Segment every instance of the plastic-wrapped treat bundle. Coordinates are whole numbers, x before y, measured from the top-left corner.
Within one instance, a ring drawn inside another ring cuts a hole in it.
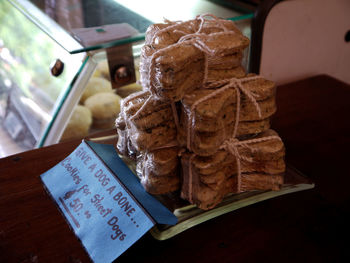
[[[169,145],[162,148],[140,154],[137,160],[137,169],[136,169],[138,177],[141,179],[141,184],[143,185],[147,192],[154,194],[163,194],[175,191],[180,188],[179,167],[179,159],[178,154],[179,148],[176,146]]]
[[[275,94],[275,85],[273,82],[257,76],[252,76],[238,80],[227,80],[210,86],[206,89],[197,90],[185,96],[181,104],[180,127],[178,137],[181,146],[185,146],[196,154],[206,156],[213,154],[224,141],[232,137],[240,137],[260,133],[270,128],[269,117],[276,111]]]
[[[222,201],[225,196],[230,193],[238,193],[251,190],[279,190],[283,182],[283,174],[285,170],[285,165],[284,158],[285,152],[283,144],[277,133],[272,130],[268,130],[251,139],[239,141],[235,139],[227,141],[223,144],[215,154],[208,156],[201,156],[191,153],[184,154],[181,161],[183,172],[182,197],[195,204],[202,209],[208,209],[212,208]]]
[[[127,129],[126,128],[126,123],[124,118],[121,113],[118,118],[116,120],[116,125],[118,136],[118,141],[116,147],[118,152],[122,155],[129,158],[136,160],[137,151],[130,140]]]
[[[119,138],[117,148],[121,154],[136,159],[138,175],[144,188],[149,192],[155,194],[162,194],[174,191],[181,187],[181,197],[203,209],[212,209],[228,194],[252,190],[278,190],[283,182],[284,162],[284,146],[277,134],[270,129],[270,117],[276,111],[275,96],[276,87],[274,83],[259,76],[247,75],[241,65],[243,51],[249,44],[249,40],[237,29],[232,21],[222,20],[210,15],[211,19],[206,19],[206,14],[190,21],[180,22],[168,21],[164,24],[155,24],[147,30],[145,46],[142,48],[140,69],[141,81],[144,91],[130,95],[123,100],[120,115],[116,122]],[[179,170],[182,170],[182,178],[179,177]]]
[[[249,44],[249,39],[244,36],[232,21],[217,18],[212,15],[201,15],[196,17],[196,19],[182,22],[176,22],[168,21],[164,24],[155,24],[149,27],[146,33],[146,40],[145,44],[151,46],[156,50],[158,50],[182,41],[185,39],[190,39],[199,40],[197,45],[202,45],[202,49],[207,49],[208,57],[208,66],[209,70],[226,70],[235,68],[241,66],[242,52]],[[211,20],[205,18],[211,16]],[[229,77],[238,77],[237,75]]]
[[[245,76],[245,71],[241,66],[242,54],[243,50],[249,45],[249,40],[235,27],[234,22],[220,19],[208,20],[203,15],[193,20],[182,22],[168,22],[165,24],[157,24],[150,27],[147,32],[145,45],[142,49],[140,66],[141,80],[144,87],[151,90],[160,96],[174,101],[178,101],[182,99],[185,94],[199,87],[207,81],[214,81],[220,79],[233,77],[240,78]]]
[[[240,78],[245,77],[246,73],[244,69],[240,64],[242,56],[243,51],[249,44],[249,40],[244,36],[235,32],[231,31],[222,31],[224,32],[212,33],[207,35],[201,36],[199,41],[204,45],[207,56],[208,62],[207,82],[219,80],[230,78]]]
[[[242,34],[239,29],[235,26],[233,22],[228,20],[217,18],[215,16],[208,14],[204,14],[198,16],[194,19],[186,21],[172,21],[166,20],[165,23],[153,24],[147,29],[145,43],[147,45],[153,45],[155,48],[160,49],[178,42],[183,36],[187,35],[191,35],[195,33],[200,33],[207,34],[221,32],[226,28],[226,30],[231,31],[239,35],[243,35]],[[204,19],[207,17],[212,17],[212,20]]]
[[[233,78],[242,78],[246,76],[246,73],[243,67],[241,66],[237,66],[239,67],[228,69],[209,69],[208,72],[207,78],[207,82],[211,82],[224,79]]]
[[[141,91],[130,95],[122,101],[121,113],[116,122],[118,137],[117,149],[119,153],[130,158],[136,159],[137,167],[137,174],[140,179],[142,184],[147,191],[153,194],[162,194],[174,191],[180,188],[178,150],[179,152],[178,144],[176,140],[176,129],[174,121],[174,113],[171,104],[167,103],[156,96],[151,96],[150,91]]]
[[[142,86],[146,89],[149,89],[161,97],[173,101],[178,101],[189,91],[191,91],[201,86],[202,84],[205,72],[205,68],[204,53],[189,43],[180,43],[157,51],[150,46],[144,46],[142,49],[140,69]]]
[[[161,147],[175,140],[176,140],[176,130],[172,108],[170,104],[160,99],[156,96],[151,96],[150,92],[146,91],[142,91],[129,96],[122,101],[122,115],[125,121],[127,136],[134,148],[138,152],[149,151],[153,149]]]

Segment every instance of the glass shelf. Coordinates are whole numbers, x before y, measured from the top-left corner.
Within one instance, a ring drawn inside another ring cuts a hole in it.
[[[162,0],[135,1],[123,0],[74,0],[56,1],[34,0],[29,1],[23,0],[11,0],[10,2],[14,5],[39,27],[71,54],[106,48],[136,42],[144,39],[144,34],[148,26],[154,23],[162,22],[164,17],[170,20],[184,20],[193,19],[197,14],[211,13],[219,17],[235,20],[236,21],[249,19],[253,17],[253,13],[252,9],[243,8],[231,1],[227,2],[223,1],[189,0],[166,1]],[[83,38],[94,36],[100,41],[97,43],[86,43],[82,37],[80,32],[85,28]],[[135,30],[124,29],[124,34],[120,34],[120,23],[125,23],[130,26]],[[104,40],[107,31],[111,33],[113,40],[109,37]],[[105,25],[111,26],[106,30]],[[88,28],[90,33],[85,33]]]
[[[72,87],[77,75],[84,66],[87,59],[85,53],[71,55],[30,21],[7,1],[0,1],[0,120],[0,157],[39,147],[43,142],[55,119]],[[59,58],[64,64],[62,73],[56,77],[51,74],[50,65]]]

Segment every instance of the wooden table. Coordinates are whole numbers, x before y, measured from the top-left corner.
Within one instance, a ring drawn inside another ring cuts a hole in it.
[[[279,87],[277,95],[278,111],[273,120],[273,126],[280,134],[286,144],[287,154],[287,161],[314,180],[316,187],[311,190],[283,196],[246,207],[211,220],[190,229],[166,241],[156,241],[150,234],[146,234],[118,259],[117,262],[286,262],[349,262],[348,242],[343,241],[349,239],[350,205],[350,162],[349,158],[350,142],[350,86],[326,76],[319,76]],[[52,201],[45,192],[38,176],[57,163],[70,153],[81,141],[75,141],[56,145],[11,156],[0,160],[0,262],[89,262],[89,258]]]

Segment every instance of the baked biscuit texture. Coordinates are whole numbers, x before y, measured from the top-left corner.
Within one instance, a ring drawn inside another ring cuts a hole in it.
[[[142,186],[143,185],[147,192],[154,194],[163,194],[167,193],[172,192],[179,189],[180,185],[179,168],[179,161],[178,154],[179,148],[176,146],[171,146],[169,147],[165,147],[151,151],[140,154],[137,160],[137,174],[141,181]]]
[[[279,190],[283,182],[283,174],[285,170],[284,155],[284,146],[277,134],[270,129],[270,118],[276,111],[275,93],[276,88],[274,83],[259,76],[247,74],[241,65],[244,51],[249,45],[249,41],[236,27],[232,21],[219,19],[211,15],[212,19],[206,19],[207,14],[185,22],[175,22],[167,21],[163,24],[154,24],[147,29],[145,44],[141,49],[140,68],[140,79],[143,91],[130,95],[123,100],[121,113],[116,122],[119,137],[117,148],[120,153],[136,159],[136,172],[144,188],[149,192],[156,195],[169,193],[181,189],[181,197],[203,209],[211,209],[221,202],[226,195],[251,190]]]
[[[207,81],[215,81],[224,79],[235,78],[242,78],[246,76],[246,74],[245,69],[241,66],[236,66],[238,67],[231,68],[225,69],[227,68],[209,68],[208,71]]]
[[[223,142],[227,139],[233,134],[234,124],[230,122],[226,124],[222,129],[211,131],[205,131],[195,130],[188,134],[192,137],[190,143],[190,149],[195,153],[202,156],[206,156],[214,154]],[[237,138],[245,138],[254,135],[258,134],[270,128],[270,119],[268,118],[258,121],[247,121],[239,122],[238,127],[236,134]],[[180,125],[180,128],[177,134],[178,141],[180,146],[187,147],[187,135],[188,137],[187,129]],[[206,126],[203,128],[207,128]]]
[[[242,141],[236,146],[240,158],[237,159],[230,150],[226,148],[222,148],[213,155],[204,157],[189,153],[184,154],[181,160],[183,172],[182,197],[195,204],[202,209],[208,209],[212,208],[220,202],[228,193],[237,193],[249,190],[279,190],[283,182],[283,174],[285,170],[285,166],[284,157],[285,153],[284,146],[277,133],[272,130],[268,130],[258,136],[248,140]],[[239,165],[236,161],[239,160]]]
[[[157,194],[163,194],[174,191],[179,189],[180,185],[179,170],[178,148],[176,138],[176,129],[174,121],[174,114],[171,105],[167,102],[153,95],[148,91],[142,91],[128,96],[122,102],[121,113],[116,121],[116,126],[118,134],[117,150],[122,155],[136,160],[136,170],[142,184],[148,193]]]
[[[237,101],[237,91],[236,86],[229,87],[225,86],[208,88],[195,91],[186,95],[181,103],[180,112],[180,128],[177,135],[180,145],[186,147],[196,154],[205,156],[212,155],[224,141],[234,136],[244,136],[258,134],[270,128],[270,123],[269,118],[276,112],[275,91],[275,84],[262,78],[255,79],[243,79],[242,86],[245,91],[240,91],[239,96],[239,101]],[[245,93],[249,92],[253,99],[249,98]],[[239,114],[236,113],[238,108]]]
[[[201,17],[196,19],[183,22],[168,22],[164,24],[157,24],[150,26],[146,33],[146,38],[145,45],[141,51],[140,71],[141,75],[141,83],[159,96],[172,101],[178,101],[182,99],[185,94],[200,87],[206,80],[210,81],[233,77],[239,78],[244,77],[246,73],[240,65],[242,60],[242,52],[249,44],[249,39],[244,36],[236,27],[233,22],[221,19],[207,20]]]
[[[144,46],[141,51],[140,72],[141,82],[144,88],[152,91],[162,98],[173,101],[179,101],[188,92],[200,87],[203,81],[205,70],[205,66],[204,53],[189,43],[181,43],[159,50],[154,49],[150,46]]]
[[[223,19],[213,20],[206,20],[202,21],[198,19],[195,19],[182,22],[172,22],[170,21],[163,24],[156,24],[152,25],[147,29],[146,34],[145,45],[152,45],[158,49],[177,43],[184,36],[193,34],[197,33],[201,33],[207,35],[209,34],[222,32],[226,29],[227,31],[235,33],[235,35],[242,36],[242,34],[236,26],[233,21]],[[202,23],[202,27],[200,31],[200,29]]]
[[[122,111],[121,115],[125,122],[126,135],[133,147],[138,152],[149,151],[153,149],[158,148],[172,141],[176,140],[176,130],[173,113],[170,104],[167,103],[155,96],[151,96],[151,93],[147,91],[142,91],[129,96],[123,100],[122,107]]]

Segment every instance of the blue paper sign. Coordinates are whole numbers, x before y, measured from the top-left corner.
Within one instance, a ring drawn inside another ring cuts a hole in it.
[[[176,217],[155,199],[144,191],[134,175],[126,167],[120,167],[124,183],[118,177],[106,164],[111,161],[117,162],[121,161],[114,150],[112,157],[108,155],[109,160],[105,161],[93,150],[94,146],[103,153],[103,146],[96,144],[87,144],[84,140],[75,151],[53,168],[41,175],[42,180],[51,196],[55,201],[94,262],[111,262],[115,259],[147,232],[158,220],[153,218],[160,217],[163,223],[176,224]],[[130,184],[129,188],[135,187],[139,200],[133,195],[132,190],[128,189],[124,184]],[[144,208],[154,209],[151,213]],[[111,151],[106,145],[106,152]],[[129,177],[132,183],[127,182]],[[146,204],[141,203],[146,200]]]

